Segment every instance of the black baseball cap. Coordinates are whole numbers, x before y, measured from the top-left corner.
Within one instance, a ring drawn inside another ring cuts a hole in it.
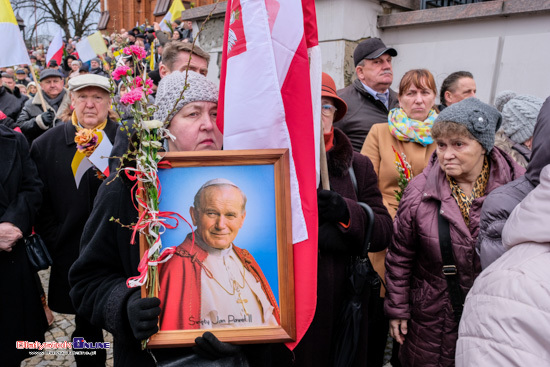
[[[394,48],[388,47],[384,44],[380,38],[368,38],[360,43],[356,48],[353,55],[354,59],[355,67],[364,59],[375,59],[386,53],[393,57],[397,56],[397,52]]]

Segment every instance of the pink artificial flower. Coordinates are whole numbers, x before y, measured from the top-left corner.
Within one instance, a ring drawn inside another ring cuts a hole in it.
[[[151,94],[153,92],[149,89],[152,89],[153,85],[153,83],[152,79],[149,78],[145,80],[145,84],[147,88],[147,94]],[[134,85],[137,87],[144,87],[143,79],[139,76],[134,79]]]
[[[146,94],[148,95],[153,93],[152,88],[153,90],[153,79],[149,78],[147,79],[145,79],[145,85],[147,86],[146,90],[147,88]],[[143,87],[143,79],[139,76],[137,76],[134,80],[134,85],[137,87]]]
[[[144,48],[139,46],[133,45],[130,46],[123,49],[124,54],[129,55],[134,55],[139,61],[147,56],[147,54]]]
[[[127,105],[133,104],[138,101],[141,100],[143,93],[143,89],[140,87],[135,87],[137,88],[130,89],[128,93],[126,93],[122,98],[121,96],[120,102]]]
[[[112,78],[115,80],[121,80],[119,79],[123,76],[128,76],[132,74],[133,73],[132,69],[125,65],[122,65],[118,67],[112,72]]]
[[[142,87],[143,85],[143,80],[140,76],[136,76],[138,77],[134,78],[134,86],[137,87]]]

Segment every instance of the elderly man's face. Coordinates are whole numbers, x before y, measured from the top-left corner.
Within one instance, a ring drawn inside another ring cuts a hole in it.
[[[16,78],[19,80],[24,80],[26,78],[26,74],[18,73],[16,73]]]
[[[100,68],[99,67],[99,63],[96,61],[91,61],[91,63],[90,64],[92,69]]]
[[[50,77],[46,79],[39,82],[42,89],[50,98],[54,98],[56,97],[62,92],[64,84],[63,79],[59,77]]]
[[[205,188],[201,194],[200,203],[200,208],[191,207],[190,212],[193,223],[196,227],[196,232],[200,237],[208,246],[219,249],[225,249],[229,247],[234,240],[243,224],[247,213],[244,209],[243,197],[240,192],[236,187],[228,185],[216,185]]]
[[[223,137],[216,124],[217,110],[217,103],[201,101],[197,102],[192,102],[184,106],[172,119],[168,128],[171,133],[176,137],[175,141],[168,139],[169,151],[189,151],[212,150],[220,150],[222,146]]]
[[[365,84],[374,90],[381,93],[385,92],[390,86],[393,80],[392,61],[392,57],[388,54],[384,54],[373,60],[366,59],[362,61],[363,66],[358,65],[356,68],[356,72],[359,79]]]
[[[106,121],[111,103],[111,99],[109,93],[102,89],[97,87],[88,87],[71,93],[71,101],[79,123],[86,128],[91,129]]]
[[[188,69],[196,72],[205,76],[207,76],[208,70],[208,62],[203,58],[197,55],[192,55],[190,63],[189,61],[190,53],[188,52],[179,52],[177,57],[172,66],[171,71],[165,64],[161,64],[159,72],[162,78],[174,71],[179,71],[183,72]],[[189,68],[187,67],[189,62],[189,66]]]

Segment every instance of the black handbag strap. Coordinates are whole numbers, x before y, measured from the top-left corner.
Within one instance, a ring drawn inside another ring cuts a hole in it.
[[[371,207],[367,204],[363,202],[357,202],[365,211],[367,216],[368,222],[364,242],[363,248],[361,254],[363,258],[367,257],[370,246],[370,241],[372,234],[374,222],[374,213]],[[349,171],[350,178],[354,187],[357,198],[359,197],[358,190],[357,179],[353,168],[353,164],[350,164],[348,171]]]
[[[452,246],[449,223],[441,214],[441,202],[438,203],[438,228],[439,240],[443,264],[443,273],[447,281],[451,303],[456,321],[459,322],[462,314],[464,303],[464,297],[459,285],[457,268],[456,267],[452,250]]]

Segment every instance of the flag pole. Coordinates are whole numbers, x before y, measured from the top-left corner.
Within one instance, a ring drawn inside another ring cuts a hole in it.
[[[37,81],[35,72],[32,63],[30,63],[29,66],[30,66],[31,74],[36,85],[37,89],[37,93],[39,97],[42,107],[43,111],[46,112],[47,110],[47,106],[43,97],[39,82]]]
[[[320,146],[320,173],[322,189],[326,190],[330,190],[330,186],[328,174],[328,168],[327,164],[326,151],[323,133],[322,119],[321,123]]]

